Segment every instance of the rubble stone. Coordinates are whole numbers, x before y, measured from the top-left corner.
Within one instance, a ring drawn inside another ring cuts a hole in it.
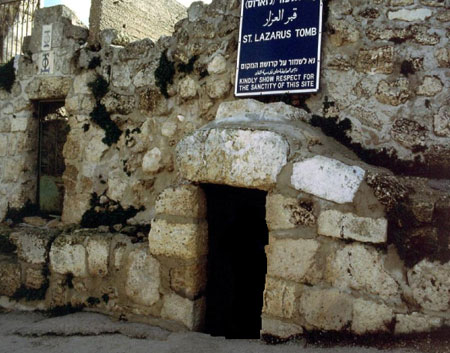
[[[157,214],[165,214],[179,216],[198,218],[206,218],[206,199],[203,190],[197,186],[191,185],[181,185],[179,186],[171,187],[164,190],[158,197],[155,204],[155,210]]]
[[[393,317],[393,310],[384,304],[379,304],[362,299],[357,299],[353,305],[353,312],[352,331],[357,334],[360,335],[371,333],[389,332]]]
[[[295,313],[296,308],[295,301],[300,291],[299,287],[291,283],[280,280],[275,278],[267,277],[264,293],[264,300],[263,313],[283,318],[291,318]]]

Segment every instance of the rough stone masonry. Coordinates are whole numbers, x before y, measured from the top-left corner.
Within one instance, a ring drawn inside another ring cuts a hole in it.
[[[207,207],[201,183],[267,190],[266,219],[270,234],[266,253],[268,262],[262,314],[262,334],[286,339],[311,331],[343,332],[359,335],[385,333],[394,335],[433,331],[450,325],[450,221],[449,3],[437,0],[327,0],[323,39],[322,86],[318,94],[238,100],[233,97],[240,13],[238,0],[215,0],[209,5],[196,2],[187,11],[187,16],[176,24],[172,36],[129,42],[119,31],[107,29],[90,35],[97,40],[87,45],[89,33],[65,6],[38,10],[32,36],[26,40],[11,91],[0,89],[0,220],[8,220],[36,202],[38,137],[35,101],[64,99],[70,130],[63,152],[66,166],[63,178],[65,191],[62,222],[31,227],[1,225],[0,304],[5,308],[71,310],[84,308],[131,320],[143,321],[175,330],[201,330],[204,316],[207,254],[208,250]],[[52,24],[53,73],[40,74],[42,27]]]

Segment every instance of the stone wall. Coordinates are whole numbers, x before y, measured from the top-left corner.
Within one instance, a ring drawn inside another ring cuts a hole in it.
[[[188,17],[177,24],[173,36],[126,43],[118,31],[102,30],[98,35],[98,47],[85,46],[86,30],[73,24],[66,8],[42,9],[28,49],[30,56],[19,59],[18,79],[11,93],[1,91],[0,145],[13,146],[23,138],[31,143],[16,153],[12,146],[1,158],[0,218],[4,218],[7,210],[35,202],[36,127],[31,100],[64,97],[71,129],[63,152],[66,161],[63,223],[92,227],[105,226],[120,233],[123,226],[152,225],[147,239],[131,245],[124,235],[97,234],[95,230],[57,235],[49,250],[50,289],[46,292],[45,307],[52,307],[53,293],[61,293],[56,305],[84,303],[90,298],[97,311],[170,319],[192,329],[201,327],[207,233],[205,222],[205,207],[199,182],[267,190],[266,218],[270,233],[267,276],[263,314],[263,334],[287,338],[309,330],[344,331],[360,334],[377,332],[400,333],[422,332],[449,324],[448,285],[450,189],[448,181],[450,140],[448,106],[448,5],[441,1],[328,1],[323,43],[322,88],[318,94],[243,100],[233,98],[239,23],[239,1],[215,0],[210,6],[195,2],[188,10]],[[39,27],[53,22],[56,65],[54,76],[38,76],[41,51]],[[115,243],[125,242],[126,261],[117,266]],[[98,299],[105,294],[115,299],[109,304]],[[9,264],[12,279],[17,268]],[[18,288],[1,292],[9,296]],[[73,278],[70,289],[66,277]]]
[[[137,1],[123,0],[119,1],[107,0],[93,0],[91,4],[90,16],[89,23],[90,21],[91,40],[95,40],[100,32],[105,29],[115,29],[123,33],[129,38],[133,40],[148,38],[155,40],[164,35],[171,35],[177,22],[186,16],[186,8],[175,0],[143,0]]]

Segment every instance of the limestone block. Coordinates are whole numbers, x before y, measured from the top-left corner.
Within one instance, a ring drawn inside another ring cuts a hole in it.
[[[32,100],[59,98],[65,98],[68,94],[70,88],[72,84],[72,78],[70,77],[48,76],[50,77],[35,77],[28,85],[25,90],[28,95],[28,98]]]
[[[264,292],[263,313],[283,318],[290,318],[294,315],[296,308],[296,300],[299,295],[301,290],[297,285],[277,279],[269,277],[267,277]]]
[[[62,275],[71,274],[76,277],[87,277],[86,262],[86,254],[85,247],[81,244],[83,240],[79,236],[71,235],[61,235],[53,243],[50,252],[50,259],[51,269],[55,272]]]
[[[346,20],[339,20],[333,19],[327,24],[330,28],[332,34],[328,37],[330,41],[334,46],[339,47],[346,44],[350,43],[354,43],[359,40],[360,34],[357,28]]]
[[[86,248],[87,254],[88,270],[90,275],[94,277],[105,277],[108,273],[109,252],[110,244],[110,238],[105,236],[100,236],[96,237],[90,237],[87,242]]]
[[[20,288],[21,284],[21,274],[20,265],[6,258],[0,257],[0,296],[11,296]]]
[[[156,214],[163,214],[199,218],[206,218],[206,200],[204,192],[200,187],[192,185],[181,185],[179,186],[169,187],[162,192],[157,198],[155,205]]]
[[[442,91],[443,87],[443,85],[439,77],[435,76],[426,76],[424,79],[423,83],[417,88],[416,93],[419,95],[431,97],[436,95],[437,94]]]
[[[43,274],[43,272],[41,268],[37,269],[33,268],[27,268],[25,272],[25,279],[24,283],[27,288],[37,289],[41,288],[44,284],[46,280],[46,278]]]
[[[258,119],[265,120],[284,120],[293,121],[306,120],[307,116],[306,111],[281,102],[268,104],[257,101],[253,99],[241,99],[232,101],[224,102],[220,104],[216,114],[216,120],[220,120],[250,114],[252,119],[255,119],[255,113],[257,112]]]
[[[420,0],[421,4],[428,6],[437,7],[443,7],[447,6],[448,8],[448,3],[446,4],[447,3],[443,0]]]
[[[206,264],[202,263],[194,263],[196,264],[185,265],[181,267],[177,267],[170,270],[170,285],[172,290],[181,295],[190,299],[196,298],[201,292],[205,290],[206,286]]]
[[[278,174],[287,162],[289,146],[286,140],[281,136],[275,133],[267,131],[230,130],[226,129],[212,129],[208,130],[200,130],[182,140],[176,147],[176,155],[179,172],[184,178],[196,182],[223,184],[239,187],[246,187],[267,190],[276,184]]]
[[[353,314],[352,331],[357,334],[360,335],[371,333],[389,332],[389,325],[391,324],[393,317],[393,310],[383,304],[379,304],[362,299],[358,299],[354,301],[353,308]]]
[[[361,242],[378,243],[383,243],[387,241],[387,220],[384,218],[375,219],[371,218],[359,217],[351,213],[345,213],[335,210],[322,211],[319,216],[318,221],[318,234],[343,239],[353,239]]]
[[[302,202],[296,199],[297,198],[286,197],[280,194],[271,194],[273,193],[267,195],[266,204],[266,220],[269,230],[275,230],[290,229],[302,225],[310,226],[316,224],[316,218],[313,213],[313,206],[311,202]]]
[[[371,73],[382,73],[389,74],[393,72],[394,62],[394,46],[383,46],[385,47],[373,48],[369,49],[363,48],[359,50],[356,66],[357,71]]]
[[[141,305],[150,306],[156,303],[160,298],[159,287],[160,289],[160,264],[156,259],[149,255],[147,249],[143,248],[138,248],[132,251],[131,251],[127,259],[127,274],[125,286],[126,295],[134,302]]]
[[[4,157],[7,156],[8,152],[8,145],[9,147],[8,140],[8,135],[10,134],[0,134],[0,157]]]
[[[197,85],[195,81],[189,76],[187,76],[179,82],[178,88],[178,92],[181,97],[185,99],[194,98],[197,94]]]
[[[124,193],[127,188],[129,185],[128,180],[124,179],[123,175],[118,175],[116,176],[110,176],[107,183],[108,186],[107,195],[110,199],[115,200],[121,200],[123,204]]]
[[[221,55],[220,54],[215,56],[214,57],[208,65],[207,69],[210,74],[220,74],[225,72],[227,63],[225,58]]]
[[[267,258],[267,271],[268,275],[279,277],[300,282],[304,279],[308,271],[313,264],[315,255],[321,244],[312,239],[278,239],[274,237],[270,237],[269,244],[266,248]]]
[[[300,326],[293,324],[284,322],[279,320],[269,318],[262,316],[262,327],[261,334],[267,334],[278,337],[282,339],[288,339],[302,334],[304,329]]]
[[[200,326],[203,314],[205,302],[203,298],[193,301],[179,296],[174,294],[169,294],[164,297],[164,302],[161,314],[163,318],[175,321],[181,323],[186,326],[190,330],[195,330]]]
[[[0,115],[0,132],[7,133],[11,131],[11,123],[12,117],[11,119],[7,117],[6,113],[5,115]]]
[[[132,113],[136,106],[136,98],[133,96],[118,94],[111,91],[106,94],[106,96],[102,98],[101,102],[109,113],[116,113],[126,115]]]
[[[423,125],[413,120],[407,119],[397,119],[392,126],[391,133],[392,138],[403,146],[407,148],[413,148],[416,146],[423,146],[426,142],[428,138],[428,129]]]
[[[76,95],[80,95],[91,94],[91,91],[88,85],[88,84],[92,82],[96,79],[95,75],[95,71],[89,70],[87,71],[82,72],[74,77],[72,88],[72,93]]]
[[[325,330],[334,330],[339,331],[349,324],[352,318],[352,298],[340,291],[335,289],[305,289],[305,290],[300,300],[299,310],[300,314],[308,324],[315,328]]]
[[[12,119],[11,120],[11,132],[22,132],[27,130],[29,123],[29,118],[20,117],[16,117]]]
[[[127,236],[121,235],[116,235],[114,238],[114,246],[113,244],[111,255],[112,253],[112,260],[109,261],[112,263],[114,269],[118,271],[122,268],[125,260],[128,248],[131,246],[131,238]]]
[[[449,67],[450,67],[450,48],[440,48],[435,51],[435,57],[438,62],[439,66],[444,68]]]
[[[396,319],[395,334],[405,334],[425,332],[429,332],[435,329],[440,328],[443,324],[443,319],[441,318],[427,316],[416,312],[411,313],[413,314],[397,314]]]
[[[171,223],[162,219],[157,219],[152,222],[151,230],[149,236],[149,241],[150,253],[154,255],[161,255],[171,257],[177,257],[187,259],[197,258],[206,254],[208,250],[207,245],[208,231],[206,222],[201,222],[198,224],[183,224]]]
[[[164,122],[161,127],[161,134],[164,136],[169,137],[173,137],[175,134],[178,127],[176,123],[175,122],[167,121],[168,122]]]
[[[206,91],[209,97],[213,99],[223,98],[229,92],[230,88],[230,84],[229,82],[222,79],[211,79],[207,81],[206,86]]]
[[[361,290],[371,294],[377,295],[385,299],[392,300],[396,300],[399,293],[398,285],[395,281],[385,269],[382,258],[376,249],[370,248],[356,243],[345,246],[342,250],[337,251],[333,260],[329,262],[327,274],[329,282],[334,286],[340,289],[347,290],[350,288],[356,290]]]
[[[429,9],[424,8],[421,8],[417,9],[402,9],[394,11],[389,11],[388,14],[388,19],[391,20],[396,20],[412,22],[413,21],[423,21],[428,18],[432,16],[432,11]]]
[[[409,84],[408,80],[404,78],[401,78],[396,81],[390,83],[386,81],[382,80],[378,84],[376,93],[375,95],[377,100],[381,103],[390,105],[397,106],[406,102],[410,98],[411,94],[409,88]]]
[[[130,66],[123,64],[119,64],[121,65],[113,65],[112,68],[111,73],[112,71],[112,77],[111,82],[112,86],[125,89],[129,89],[129,88],[132,84],[132,82],[130,70]]]
[[[33,232],[28,232],[26,230],[22,231],[16,232],[10,234],[10,239],[17,247],[17,252],[19,259],[27,263],[32,264],[45,264],[47,261],[47,249],[51,239],[51,237],[44,234],[37,233]]]
[[[414,0],[390,0],[390,5],[393,6],[399,6],[410,5],[414,3]]]
[[[437,136],[444,137],[449,137],[450,135],[450,108],[448,105],[440,108],[439,112],[434,117],[434,132]]]
[[[316,156],[314,157],[294,164],[291,182],[295,189],[300,190],[318,197],[341,204],[345,203],[352,202],[355,195],[358,190],[360,185],[364,178],[365,172],[362,168],[355,166],[349,166],[337,160],[322,156]]]
[[[108,149],[108,146],[102,141],[105,136],[105,132],[99,128],[93,129],[91,126],[89,133],[89,143],[85,143],[84,158],[87,162],[94,163],[99,163],[105,153]]]
[[[3,182],[17,182],[17,181],[22,174],[23,170],[23,162],[25,161],[21,160],[8,158],[7,159],[3,159],[2,166],[3,178]]]
[[[407,274],[409,284],[412,290],[413,297],[421,307],[427,310],[438,311],[448,311],[450,307],[450,262],[443,264],[437,262],[431,262],[427,260],[422,260],[422,261],[409,270]]]
[[[145,173],[153,174],[158,172],[162,167],[161,161],[162,157],[162,154],[160,149],[156,147],[151,150],[147,152],[144,156],[142,164],[142,168]]]

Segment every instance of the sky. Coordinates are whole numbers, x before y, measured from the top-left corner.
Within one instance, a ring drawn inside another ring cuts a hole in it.
[[[62,4],[65,5],[74,11],[79,19],[86,25],[90,24],[89,23],[89,16],[90,6],[91,0],[44,0],[44,7],[48,7]],[[193,2],[197,0],[176,0],[187,7]],[[212,0],[202,0],[206,3],[210,3]],[[159,0],[154,0],[157,1]]]

